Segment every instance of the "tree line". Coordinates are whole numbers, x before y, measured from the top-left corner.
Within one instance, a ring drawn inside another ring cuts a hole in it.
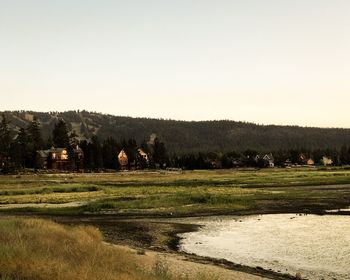
[[[223,168],[225,169],[239,167],[244,167],[263,168],[270,167],[270,162],[263,157],[267,155],[271,158],[274,165],[279,167],[307,165],[307,160],[311,159],[315,166],[319,165],[323,165],[323,158],[326,157],[332,160],[334,166],[339,166],[350,165],[350,146],[343,146],[340,150],[334,149],[317,149],[312,151],[303,149],[296,149],[280,150],[269,152],[260,152],[250,149],[243,152],[238,152],[234,151],[225,153],[210,152],[206,153],[201,152],[197,153],[190,153],[179,155],[174,155],[168,159],[170,159],[170,165],[174,167],[191,170],[196,169],[212,169]]]
[[[40,122],[36,119],[30,122],[26,128],[21,128],[16,135],[12,138],[9,122],[4,114],[0,124],[0,161],[3,165],[1,169],[8,169],[15,170],[27,168],[32,168],[36,169],[38,166],[38,151],[49,149],[53,147],[67,149],[70,160],[74,160],[74,149],[80,147],[84,154],[84,169],[88,171],[93,171],[105,169],[119,169],[118,154],[122,149],[126,152],[130,166],[137,161],[140,168],[151,168],[164,167],[168,162],[168,157],[165,145],[160,139],[156,138],[151,142],[142,141],[139,146],[134,138],[117,140],[112,137],[109,137],[102,141],[95,135],[89,141],[85,140],[80,141],[75,132],[68,129],[67,125],[63,120],[59,120],[54,127],[51,136],[44,140],[41,133]],[[148,156],[148,161],[141,157],[138,151],[141,148]]]
[[[134,138],[116,140],[113,136],[102,139],[95,135],[88,141],[79,139],[75,132],[71,130],[63,120],[59,120],[55,124],[51,134],[47,139],[43,139],[40,123],[35,117],[25,128],[21,128],[14,137],[11,133],[9,122],[4,114],[0,124],[0,160],[3,166],[6,162],[8,168],[16,169],[29,168],[37,168],[38,150],[44,150],[52,147],[66,148],[71,159],[75,149],[78,145],[84,152],[84,170],[93,171],[107,169],[119,169],[118,154],[122,149],[126,152],[130,165],[138,161],[139,168],[164,168],[168,167],[186,169],[202,169],[248,167],[267,167],[268,163],[262,156],[270,153],[276,166],[284,166],[288,163],[301,165],[305,163],[305,159],[311,158],[316,165],[321,164],[324,156],[331,158],[334,165],[350,165],[350,146],[345,145],[340,148],[318,149],[311,150],[303,148],[297,149],[280,149],[273,151],[248,149],[242,152],[238,151],[222,152],[169,153],[164,143],[156,137],[150,141],[143,140],[138,143]],[[140,148],[149,156],[149,161],[145,162],[144,158],[140,157],[138,150]]]

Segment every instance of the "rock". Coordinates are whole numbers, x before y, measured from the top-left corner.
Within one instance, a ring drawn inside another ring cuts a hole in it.
[[[299,280],[303,279],[302,278],[301,273],[298,272],[298,274],[297,272],[295,278]]]

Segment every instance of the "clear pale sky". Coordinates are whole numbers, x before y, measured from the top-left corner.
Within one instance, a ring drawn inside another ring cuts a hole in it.
[[[188,120],[229,119],[268,124],[296,124],[308,126],[337,127],[350,127],[350,0],[136,0],[0,0],[0,110],[18,110],[59,111],[73,109],[84,109],[118,115],[157,117]]]

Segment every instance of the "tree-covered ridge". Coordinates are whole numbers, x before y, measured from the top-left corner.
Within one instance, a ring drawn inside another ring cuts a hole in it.
[[[244,167],[266,167],[300,165],[310,166],[317,165],[350,165],[350,145],[344,145],[340,148],[330,146],[326,148],[306,148],[302,146],[294,149],[292,145],[288,148],[275,148],[270,150],[268,154],[264,154],[263,150],[253,149],[247,149],[243,152],[234,148],[228,151],[224,149],[198,152],[193,151],[187,152],[182,151],[178,152],[167,150],[167,143],[163,142],[155,133],[151,134],[148,142],[145,138],[138,142],[132,137],[128,139],[122,138],[118,139],[110,136],[104,139],[93,133],[90,139],[75,130],[73,125],[69,128],[69,124],[59,117],[55,117],[54,128],[46,139],[42,138],[44,126],[35,115],[25,116],[29,121],[26,127],[17,129],[8,119],[9,114],[2,114],[0,125],[0,169],[3,174],[25,168],[44,169],[75,170],[98,171],[102,169],[119,169],[121,164],[118,160],[117,156],[122,150],[128,159],[126,165],[123,164],[122,169],[166,168],[199,169]],[[147,156],[147,160],[141,156],[140,149]],[[64,156],[55,156],[64,152]]]
[[[242,152],[249,149],[265,152],[290,149],[303,149],[307,150],[326,149],[338,149],[350,143],[350,129],[330,128],[312,128],[293,126],[259,125],[251,123],[239,122],[226,120],[218,121],[181,121],[158,119],[123,117],[84,111],[52,112],[48,113],[25,111],[4,112],[8,120],[13,136],[17,134],[21,128],[25,128],[36,117],[41,127],[43,139],[47,140],[51,135],[55,125],[59,119],[64,120],[69,130],[74,131],[80,140],[89,140],[95,135],[104,140],[110,137],[118,140],[132,138],[139,142],[149,138],[151,134],[155,134],[166,143],[168,151],[178,153],[215,152],[224,152],[235,151]]]

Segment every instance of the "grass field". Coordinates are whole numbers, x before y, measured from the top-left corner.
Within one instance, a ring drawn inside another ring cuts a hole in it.
[[[202,280],[217,279],[215,275],[196,273],[189,275],[174,275],[167,267],[167,263],[161,260],[154,259],[144,256],[144,252],[139,253],[119,247],[111,246],[102,242],[102,235],[98,229],[90,226],[64,226],[50,221],[38,219],[10,218],[2,218],[0,222],[0,280],[46,280],[50,279],[65,280],[159,280],[184,280],[197,279]]]
[[[245,171],[233,170],[172,172],[130,172],[111,174],[69,174],[6,176],[0,177],[0,211],[58,214],[104,214],[149,216],[150,215],[167,215],[174,216],[204,214],[239,213],[243,211],[262,212],[276,211],[281,212],[300,210],[319,211],[336,207],[342,207],[350,204],[350,170],[338,169],[325,170],[307,169],[266,169]],[[57,208],[65,203],[81,203],[74,206]],[[48,209],[44,204],[52,204]],[[26,207],[15,209],[19,206]]]
[[[177,233],[194,230],[193,226],[171,222],[166,218],[186,216],[232,214],[282,213],[287,212],[322,213],[328,209],[344,208],[350,206],[350,169],[265,169],[263,170],[228,170],[172,172],[127,172],[111,174],[35,174],[16,176],[0,176],[0,280],[41,279],[164,279],[172,280],[180,277],[169,274],[162,261],[146,268],[144,262],[134,254],[107,245],[102,242],[101,230],[106,241],[118,244],[164,252],[175,252],[177,244]],[[213,275],[185,275],[183,279],[215,279]],[[75,226],[65,226],[48,221],[33,218],[38,215],[61,223]],[[267,276],[271,272],[265,271]],[[249,268],[246,272],[252,272]]]

